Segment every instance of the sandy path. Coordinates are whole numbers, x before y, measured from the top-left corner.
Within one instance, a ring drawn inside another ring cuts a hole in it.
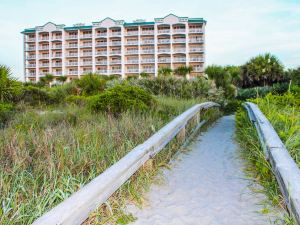
[[[141,210],[132,205],[128,206],[128,210],[138,219],[132,224],[139,225],[208,225],[257,225],[270,224],[270,220],[274,220],[274,212],[264,215],[257,212],[262,210],[265,206],[261,205],[261,201],[265,199],[265,195],[254,193],[249,189],[250,181],[246,180],[243,171],[243,164],[237,153],[238,146],[233,139],[235,128],[234,116],[226,116],[221,119],[203,135],[198,137],[196,141],[190,145],[191,151],[187,154],[181,154],[172,164],[172,169],[163,171],[164,181],[163,185],[153,185],[150,191],[145,197],[150,201]]]

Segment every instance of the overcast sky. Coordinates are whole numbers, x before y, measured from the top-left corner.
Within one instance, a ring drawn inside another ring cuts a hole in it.
[[[244,63],[251,57],[261,53],[270,52],[278,56],[287,68],[300,66],[300,0],[125,0],[30,0],[0,0],[0,63],[11,67],[15,77],[23,78],[23,57],[22,36],[20,32],[25,28],[29,28],[44,24],[49,21],[59,24],[72,25],[76,23],[90,24],[108,17],[125,20],[127,22],[137,19],[144,19],[151,21],[157,17],[163,17],[170,13],[180,16],[197,17],[202,17],[208,21],[206,30],[207,56],[207,64],[219,64],[223,65],[232,64],[239,65]]]

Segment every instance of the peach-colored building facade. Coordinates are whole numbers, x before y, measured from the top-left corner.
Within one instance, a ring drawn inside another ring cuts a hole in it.
[[[178,66],[185,65],[189,65],[193,66],[192,76],[196,76],[203,73],[205,60],[205,29],[206,21],[201,18],[178,17],[172,14],[162,18],[155,18],[155,22],[147,22],[143,20],[139,20],[129,23],[122,20],[115,20],[107,18],[99,22],[93,22],[92,25],[77,24],[71,27],[63,25],[58,25],[49,22],[43,26],[38,26],[34,28],[26,29],[22,32],[24,36],[24,75],[26,81],[37,81],[46,74],[52,74],[55,76],[67,76],[69,81],[90,72],[106,75],[117,74],[123,77],[133,75],[137,75],[143,72],[156,76],[160,67],[169,67],[175,70]]]

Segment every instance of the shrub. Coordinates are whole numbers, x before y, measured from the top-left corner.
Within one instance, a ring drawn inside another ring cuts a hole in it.
[[[13,110],[13,106],[11,104],[5,103],[0,103],[0,127],[2,127],[5,123],[11,116],[11,114]]]
[[[232,100],[231,100],[222,105],[222,107],[221,107],[224,113],[226,114],[230,114],[236,112],[241,106],[242,102],[238,100],[234,100],[236,99]]]
[[[5,66],[0,65],[0,101],[4,102],[8,102],[15,101],[19,94],[21,93],[22,87],[21,83],[19,82],[15,79],[12,76],[10,68]]]
[[[49,93],[44,89],[33,86],[27,86],[23,88],[23,92],[20,98],[20,100],[21,100],[32,105],[35,105],[43,103],[48,103],[48,104],[53,102],[51,97]]]
[[[99,95],[94,96],[89,98],[89,105],[92,110],[97,112],[102,111],[108,112],[117,115],[125,111],[130,110],[137,110],[141,111],[146,110],[155,104],[155,101],[151,94],[143,89],[138,87],[126,85],[118,85],[114,87],[109,89],[108,89],[103,93]]]
[[[65,99],[65,102],[68,103],[74,104],[80,106],[85,106],[88,100],[87,97],[83,96],[71,95],[69,97],[68,95]]]
[[[81,94],[89,96],[90,95],[95,95],[100,93],[104,91],[105,87],[106,80],[102,79],[99,75],[97,75],[90,73],[91,74],[84,75],[82,78],[75,81],[77,86],[81,89]]]

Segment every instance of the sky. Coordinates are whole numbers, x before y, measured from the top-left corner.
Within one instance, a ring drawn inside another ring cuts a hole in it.
[[[107,17],[123,20],[130,22],[136,19],[144,19],[151,21],[158,17],[163,17],[171,13],[178,16],[197,17],[202,17],[207,20],[206,33],[206,65],[214,64],[227,65],[241,65],[254,56],[268,52],[276,55],[287,68],[292,68],[300,66],[300,0],[174,0],[60,0],[0,0],[0,63],[8,66],[12,69],[13,75],[21,80],[23,79],[23,41],[21,31],[27,28],[43,25],[49,21],[70,26],[77,23],[84,23],[89,26],[92,22],[100,21]]]

